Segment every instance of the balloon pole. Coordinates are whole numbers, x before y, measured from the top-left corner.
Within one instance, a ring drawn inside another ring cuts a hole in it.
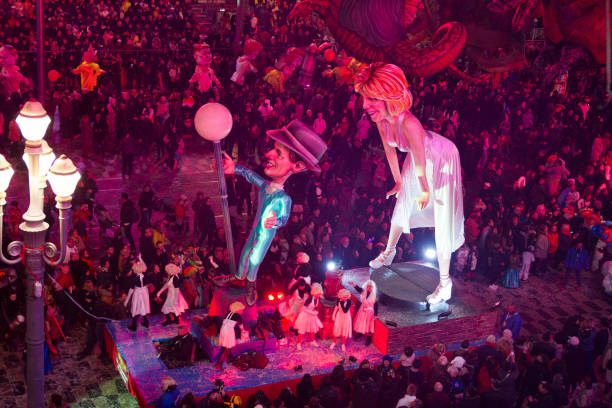
[[[236,275],[236,263],[233,242],[230,216],[229,211],[227,191],[225,176],[223,172],[221,148],[220,141],[214,141],[215,160],[217,164],[216,168],[219,181],[219,188],[222,204],[222,208],[224,224],[226,243],[228,251],[229,261],[229,268],[231,275]]]

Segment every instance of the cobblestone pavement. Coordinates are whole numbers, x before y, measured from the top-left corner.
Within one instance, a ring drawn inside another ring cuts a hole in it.
[[[601,275],[584,273],[581,289],[571,284],[564,293],[560,288],[561,274],[551,269],[545,278],[533,277],[527,282],[521,282],[521,287],[513,290],[501,288],[494,292],[480,281],[464,283],[461,279],[455,279],[455,288],[469,296],[471,304],[480,304],[487,309],[501,299],[503,305],[513,302],[523,317],[523,334],[537,335],[547,331],[553,332],[560,329],[567,316],[578,314],[595,318],[612,315],[612,302],[601,291]],[[102,162],[89,162],[99,186],[97,200],[108,208],[113,218],[118,219],[120,192],[127,191],[132,199],[136,201],[144,183],[150,180],[156,193],[171,203],[181,194],[186,194],[191,200],[199,190],[211,196],[211,203],[216,214],[221,213],[215,174],[212,170],[210,149],[200,140],[191,140],[188,144],[181,169],[177,172],[172,172],[153,162],[138,163],[135,167],[135,173],[131,179],[125,181],[121,176],[121,162],[112,158],[106,159]],[[59,356],[50,356],[54,368],[46,377],[46,391],[49,398],[52,393],[61,393],[72,407],[128,407],[137,406],[135,399],[128,393],[121,379],[111,364],[103,364],[96,357],[91,356],[79,361],[76,355],[84,346],[85,329],[74,329],[69,342],[59,344]],[[24,407],[26,403],[22,358],[21,353],[0,350],[0,397],[4,407]],[[7,201],[18,200],[23,211],[27,206],[25,172],[21,170],[17,172],[9,188]],[[99,246],[94,229],[90,245]],[[76,157],[75,163],[83,162]],[[62,146],[57,151],[62,152]]]

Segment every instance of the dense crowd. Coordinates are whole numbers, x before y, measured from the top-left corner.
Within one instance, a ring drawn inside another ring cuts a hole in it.
[[[180,170],[182,157],[194,143],[193,116],[198,106],[212,100],[225,104],[234,115],[234,126],[223,147],[239,163],[263,173],[261,158],[272,143],[265,130],[278,129],[296,117],[312,127],[330,146],[320,175],[297,175],[285,186],[295,203],[289,222],[278,234],[260,270],[262,296],[272,287],[285,290],[294,272],[298,252],[308,253],[316,281],[324,281],[327,262],[334,261],[346,269],[364,266],[385,248],[392,206],[383,196],[393,183],[384,159],[378,132],[367,117],[354,90],[326,72],[336,64],[317,56],[311,86],[300,86],[298,69],[279,92],[261,78],[288,49],[325,41],[317,19],[288,23],[287,16],[293,1],[256,2],[242,32],[258,40],[265,46],[255,61],[257,72],[248,75],[243,87],[230,80],[236,57],[231,50],[236,22],[226,13],[217,24],[202,30],[196,27],[186,1],[131,2],[110,0],[70,7],[59,1],[47,1],[47,70],[56,70],[62,77],[49,84],[45,106],[55,119],[50,131],[82,156],[86,166],[93,167],[106,156],[120,157],[123,177],[131,177],[135,163],[144,167],[158,162],[170,176]],[[510,73],[490,87],[442,73],[425,79],[410,79],[415,99],[413,112],[427,128],[450,138],[459,148],[463,167],[466,244],[453,256],[453,278],[485,282],[491,290],[528,284],[530,274],[557,281],[562,289],[580,290],[581,280],[597,275],[607,293],[612,294],[612,247],[587,229],[584,213],[587,209],[606,220],[612,219],[611,105],[605,100],[603,68],[582,61],[571,67],[566,92],[554,93],[543,72],[558,59],[558,51],[529,52],[530,69]],[[86,171],[74,195],[73,229],[68,239],[69,255],[65,264],[47,273],[55,279],[47,282],[47,342],[51,353],[62,336],[53,320],[58,319],[65,335],[87,323],[87,341],[80,357],[91,354],[102,337],[102,322],[91,316],[128,318],[124,302],[133,277],[132,264],[144,260],[150,293],[157,293],[165,283],[164,267],[172,262],[184,269],[193,266],[196,273],[182,276],[181,290],[191,308],[207,308],[216,289],[227,284],[213,278],[227,275],[228,261],[223,229],[215,224],[214,214],[204,193],[169,198],[145,185],[142,191],[122,195],[120,218],[114,219],[96,199],[97,185],[91,171]],[[427,377],[408,392],[429,406],[443,396],[463,407],[479,398],[498,405],[503,401],[530,400],[529,406],[561,406],[559,401],[585,407],[583,398],[601,399],[602,389],[590,387],[593,380],[610,385],[610,370],[591,346],[595,332],[590,321],[574,318],[558,336],[544,335],[539,340],[516,338],[465,352],[461,368],[437,358]],[[304,406],[315,394],[321,407],[346,406],[353,394],[385,395],[396,400],[403,396],[415,365],[409,368],[360,369],[349,382],[339,368],[315,391],[304,379],[296,396],[286,392],[274,406]],[[20,65],[23,74],[33,78],[33,2],[16,0],[0,11],[0,43],[12,43],[21,54]],[[16,351],[24,338],[24,271],[18,267],[6,271],[1,296],[3,345]],[[239,251],[246,237],[242,222],[253,216],[256,206],[252,186],[241,177],[227,177],[230,203],[237,210],[233,225]],[[13,119],[26,95],[5,95],[1,105],[0,136],[6,156],[20,157],[23,143]],[[195,66],[192,56],[193,44],[207,41],[214,55],[212,67],[221,83],[203,94],[188,83]],[[73,72],[89,44],[98,50],[98,62],[104,71],[94,92],[79,91],[78,77]],[[400,240],[396,262],[421,259],[425,248],[433,243],[432,232],[416,230]],[[17,201],[5,209],[6,238],[18,239],[22,207]],[[587,353],[590,365],[580,372],[570,368]],[[52,199],[46,198],[47,223],[54,224]],[[152,299],[152,313],[160,313],[162,300]],[[457,60],[457,66],[471,72],[469,61]],[[377,392],[363,391],[361,379]],[[72,298],[91,315],[80,313]],[[97,227],[101,237],[91,237]]]

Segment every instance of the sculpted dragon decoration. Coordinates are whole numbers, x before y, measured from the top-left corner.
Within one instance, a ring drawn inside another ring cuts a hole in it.
[[[303,0],[295,5],[289,16],[290,20],[316,13],[322,18],[337,43],[350,55],[366,63],[381,61],[393,63],[403,68],[407,74],[415,76],[429,76],[448,67],[459,73],[452,62],[463,52],[485,72],[504,72],[525,67],[526,63],[523,46],[523,34],[531,30],[531,23],[535,17],[543,17],[545,35],[552,42],[556,44],[564,40],[583,46],[589,50],[597,62],[602,63],[605,59],[605,19],[604,2],[598,0],[356,0]]]

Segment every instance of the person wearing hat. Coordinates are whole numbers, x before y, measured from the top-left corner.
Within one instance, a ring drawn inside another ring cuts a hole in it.
[[[318,348],[318,344],[315,339],[315,334],[323,327],[322,323],[318,317],[318,309],[320,298],[323,293],[322,285],[318,283],[314,283],[311,288],[310,296],[305,303],[295,322],[295,327],[298,331],[298,338],[297,349],[301,351],[302,336],[308,332],[312,337],[311,344]]]
[[[362,288],[351,281],[349,283],[360,295],[361,304],[357,312],[354,325],[354,329],[357,334],[355,338],[356,339],[362,335],[366,335],[365,345],[367,346],[371,344],[374,331],[374,326],[375,316],[378,306],[376,299],[377,293],[375,281],[369,280],[364,283],[363,288]]]
[[[350,293],[347,289],[343,288],[338,291],[338,298],[336,306],[333,313],[332,320],[334,321],[333,334],[334,338],[332,343],[330,346],[330,351],[335,348],[338,337],[341,337],[341,348],[344,353],[346,351],[345,342],[346,344],[346,339],[352,337],[352,320],[350,308],[352,304],[350,297]]]
[[[165,326],[171,324],[179,324],[179,315],[189,308],[179,288],[181,283],[180,272],[180,267],[173,263],[170,263],[165,266],[165,270],[169,277],[167,281],[161,289],[157,293],[156,297],[159,299],[162,293],[164,293],[167,289],[168,293],[166,299],[162,307],[162,313],[166,315],[166,320],[161,324]]]
[[[215,364],[215,368],[222,370],[223,368],[223,362],[226,358],[228,363],[231,361],[231,348],[235,346],[237,338],[240,338],[241,332],[242,318],[240,314],[246,307],[240,302],[235,302],[230,305],[230,311],[225,318],[220,329],[219,338],[219,346],[223,348],[223,350],[218,360]]]
[[[141,259],[131,267],[134,273],[131,276],[130,288],[126,299],[123,305],[127,307],[130,300],[132,301],[131,308],[132,321],[128,329],[132,331],[135,331],[137,327],[138,317],[142,315],[142,325],[146,328],[150,327],[146,316],[150,313],[150,307],[149,292],[144,274],[147,268],[146,264]]]
[[[451,299],[452,283],[450,276],[450,262],[452,253],[464,244],[464,222],[460,154],[453,142],[438,134],[424,129],[418,118],[409,111],[414,101],[403,71],[396,65],[377,62],[363,68],[355,78],[355,90],[363,96],[363,108],[377,125],[395,184],[385,197],[397,196],[386,249],[370,262],[370,267],[375,269],[390,265],[396,253],[396,245],[403,233],[409,233],[411,228],[434,227],[440,276],[440,281],[434,292],[425,298],[430,305]],[[407,152],[401,172],[397,152]]]
[[[284,191],[284,185],[288,178],[293,174],[308,170],[320,173],[319,161],[327,149],[326,143],[310,128],[298,120],[294,120],[285,127],[267,132],[268,136],[275,141],[274,148],[265,154],[264,174],[272,180],[268,181],[254,172],[244,167],[235,165],[230,156],[224,153],[223,162],[223,169],[225,174],[238,174],[259,188],[258,199],[258,207],[250,234],[241,255],[236,277],[241,280],[246,278],[247,282],[246,302],[248,306],[254,305],[257,299],[256,280],[259,267],[276,233],[276,229],[285,225],[290,215],[292,200]]]

